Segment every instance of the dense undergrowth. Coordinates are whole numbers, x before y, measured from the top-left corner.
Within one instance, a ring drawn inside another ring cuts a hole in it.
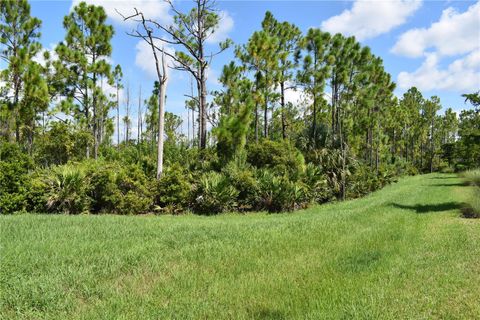
[[[85,213],[140,214],[149,213],[164,213],[177,214],[189,211],[201,214],[216,214],[221,212],[263,210],[271,212],[288,211],[307,207],[312,204],[334,201],[342,197],[343,179],[345,184],[345,198],[356,198],[372,192],[393,181],[399,175],[416,173],[415,169],[402,162],[392,165],[380,165],[377,172],[360,161],[348,157],[344,169],[339,151],[322,149],[304,155],[288,142],[264,141],[248,148],[226,163],[219,159],[214,149],[200,150],[176,147],[171,153],[162,180],[154,179],[154,166],[150,157],[139,158],[132,148],[124,147],[121,158],[113,147],[108,155],[98,160],[71,161],[66,164],[46,167],[35,165],[35,161],[13,144],[3,144],[0,153],[1,161],[0,186],[0,208],[1,213],[31,212],[76,214]]]

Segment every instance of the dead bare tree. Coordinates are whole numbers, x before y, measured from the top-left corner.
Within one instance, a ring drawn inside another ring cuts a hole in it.
[[[216,11],[214,0],[193,0],[195,6],[187,13],[180,12],[173,4],[171,0],[163,0],[168,3],[174,14],[174,23],[170,25],[163,25],[156,21],[144,18],[144,15],[136,9],[134,15],[128,17],[124,17],[125,20],[133,19],[141,17],[140,22],[149,35],[141,34],[138,29],[129,35],[143,38],[148,37],[152,39],[151,46],[163,54],[169,57],[174,62],[173,69],[185,71],[191,74],[197,83],[199,111],[199,140],[200,148],[204,149],[206,147],[207,135],[207,71],[212,59],[230,46],[232,40],[228,39],[219,43],[219,50],[215,52],[206,54],[206,41],[217,30],[220,18]],[[172,53],[166,51],[156,45],[153,41],[174,46],[176,51]],[[154,29],[162,34],[153,34]]]
[[[159,92],[158,96],[159,102],[158,132],[157,149],[157,169],[156,176],[158,180],[162,177],[163,169],[164,120],[165,100],[166,88],[168,79],[167,70],[167,63],[165,58],[166,52],[163,46],[161,48],[155,44],[155,40],[159,38],[153,35],[153,31],[150,25],[152,21],[145,19],[144,14],[135,8],[135,14],[128,16],[123,16],[124,21],[131,20],[137,22],[137,29],[129,34],[131,36],[143,39],[151,48],[155,63],[157,77],[159,84]]]
[[[137,122],[137,143],[138,145],[141,141],[142,133],[142,101],[141,84],[139,87],[138,99],[138,103]]]

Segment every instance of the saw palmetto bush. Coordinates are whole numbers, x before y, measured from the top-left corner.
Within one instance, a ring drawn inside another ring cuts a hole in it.
[[[290,180],[286,175],[281,176],[274,173],[267,169],[259,170],[258,177],[259,190],[258,193],[258,207],[263,210],[266,210],[270,212],[276,212],[289,211],[306,206],[310,201],[305,185],[299,181],[298,182]]]
[[[192,205],[195,212],[202,214],[216,214],[234,210],[237,204],[236,200],[239,192],[231,185],[228,179],[225,175],[214,171],[210,171],[201,175],[198,182],[195,187],[193,204]]]
[[[241,211],[254,209],[257,199],[259,186],[255,175],[256,169],[246,162],[244,157],[241,155],[236,155],[233,160],[226,164],[222,171],[222,172],[227,178],[230,184],[238,191],[237,202],[237,209]]]
[[[308,155],[308,161],[320,167],[321,172],[326,176],[328,187],[335,197],[339,197],[341,191],[342,179],[347,180],[351,173],[349,169],[349,165],[352,161],[352,159],[347,157],[345,160],[345,167],[342,158],[342,154],[340,150],[323,148],[324,149],[318,149],[311,151]]]
[[[62,166],[53,167],[50,171],[47,171],[44,177],[44,185],[45,189],[44,193],[46,202],[45,205],[46,209],[51,212],[73,214],[88,212],[91,199],[88,195],[89,186],[89,182],[82,167],[73,165],[64,165]]]
[[[304,183],[307,196],[312,202],[323,203],[331,200],[334,196],[328,185],[327,176],[322,172],[320,167],[312,163],[308,163],[306,166],[305,171],[302,177],[302,180]]]

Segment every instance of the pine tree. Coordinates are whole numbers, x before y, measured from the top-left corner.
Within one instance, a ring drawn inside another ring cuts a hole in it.
[[[275,98],[274,86],[275,82],[275,76],[279,61],[276,55],[276,51],[279,44],[278,38],[270,35],[265,31],[255,31],[244,47],[238,47],[236,51],[236,55],[248,69],[254,72],[255,82],[255,92],[253,93],[255,100],[255,123],[256,139],[258,139],[257,133],[258,129],[258,105],[263,103],[264,107],[263,130],[263,134],[264,138],[268,138],[268,128],[269,124],[268,120],[269,102]]]
[[[306,54],[303,60],[302,68],[297,75],[298,82],[303,86],[305,91],[312,99],[312,115],[310,141],[311,146],[318,147],[317,142],[317,138],[318,114],[324,111],[319,109],[324,99],[323,96],[326,79],[330,71],[331,65],[333,62],[333,56],[330,56],[329,48],[330,42],[330,34],[324,33],[317,29],[309,29],[306,36],[301,41],[300,48],[305,50]]]
[[[103,93],[99,86],[100,77],[111,78],[110,66],[107,60],[112,53],[111,41],[114,31],[112,26],[106,24],[107,15],[102,7],[87,4],[83,2],[73,8],[72,12],[64,18],[63,24],[67,33],[64,40],[55,48],[59,59],[55,64],[57,75],[64,81],[64,95],[69,98],[63,105],[63,110],[71,114],[90,131],[94,141],[94,158],[98,157],[99,138],[98,133],[99,100]],[[87,159],[90,155],[90,149],[87,145],[86,152]]]
[[[301,32],[298,27],[287,22],[278,22],[273,16],[271,12],[267,11],[264,19],[262,22],[262,27],[269,35],[277,38],[278,44],[275,54],[278,60],[278,65],[274,77],[280,88],[280,97],[282,138],[286,139],[286,129],[287,125],[286,120],[286,106],[285,93],[287,89],[287,85],[293,80],[293,71],[296,66],[296,62],[293,58],[293,55],[297,50],[298,45],[301,38]]]
[[[31,59],[40,51],[41,47],[39,43],[41,20],[30,16],[30,6],[26,0],[13,1],[3,0],[0,3],[0,41],[2,45],[0,56],[8,65],[6,69],[1,72],[1,78],[6,82],[6,86],[2,88],[5,103],[1,111],[0,134],[10,141],[12,131],[15,131],[15,141],[20,144],[22,127],[26,129],[30,148],[33,141],[33,131],[37,113],[46,109],[48,102],[48,95],[45,91],[45,81],[41,75],[42,69]]]

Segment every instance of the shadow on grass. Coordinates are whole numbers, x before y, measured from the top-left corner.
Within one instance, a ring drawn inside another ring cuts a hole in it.
[[[461,209],[463,206],[463,204],[458,202],[444,202],[446,203],[433,204],[423,205],[419,204],[413,205],[404,205],[396,203],[391,203],[390,205],[396,208],[407,210],[417,211],[415,213],[422,214],[436,212],[440,212],[452,210]]]
[[[429,179],[438,180],[455,179],[457,179],[457,177],[455,176],[447,176],[449,177],[444,176],[438,177],[439,176],[435,177],[432,177]]]
[[[425,185],[426,186],[442,187],[457,186],[468,186],[468,183],[462,182],[458,183],[443,183],[439,184]]]

